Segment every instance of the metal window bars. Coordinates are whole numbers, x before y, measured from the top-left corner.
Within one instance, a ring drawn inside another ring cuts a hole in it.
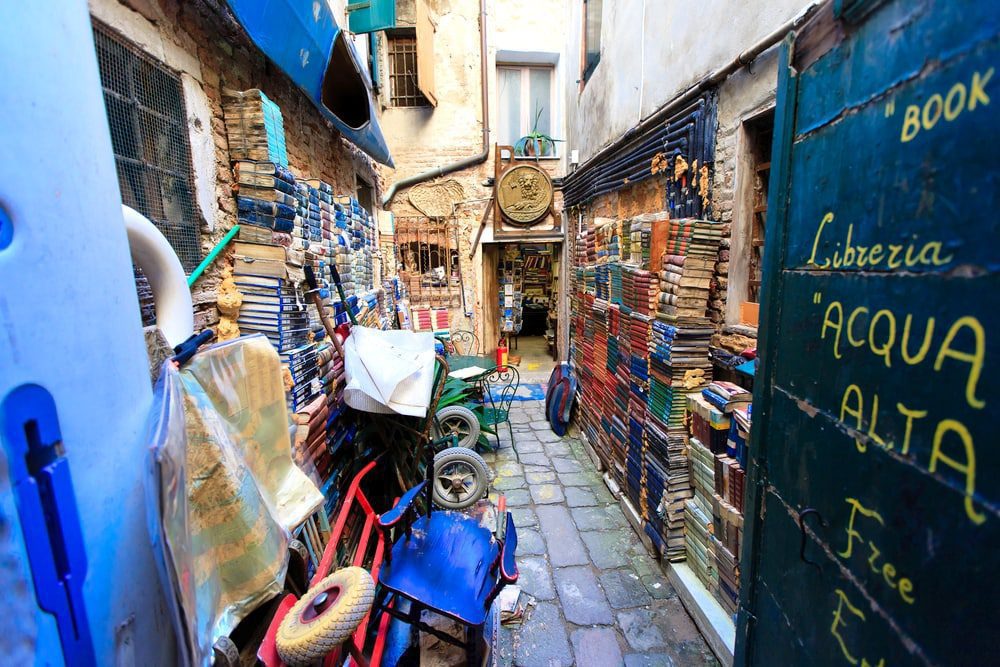
[[[399,276],[407,288],[411,303],[436,307],[453,307],[459,304],[460,299],[459,252],[449,220],[434,220],[419,216],[407,217],[396,217],[395,243],[398,249]]]
[[[421,92],[417,83],[417,43],[415,35],[393,35],[388,38],[388,53],[390,88],[390,105],[396,107],[414,107],[429,106],[428,101]]]

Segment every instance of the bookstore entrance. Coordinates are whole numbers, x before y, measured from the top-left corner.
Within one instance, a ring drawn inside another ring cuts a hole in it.
[[[521,242],[489,243],[484,248],[484,337],[497,339],[506,338],[511,362],[522,371],[550,371],[553,361],[559,359],[559,308],[561,293],[559,281],[562,242]]]

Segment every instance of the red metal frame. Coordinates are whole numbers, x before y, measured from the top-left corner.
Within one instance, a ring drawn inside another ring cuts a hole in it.
[[[374,534],[375,548],[370,573],[376,582],[385,552],[384,536],[380,530],[373,530],[378,516],[368,499],[360,487],[361,481],[378,464],[377,459],[365,466],[353,479],[343,500],[329,539],[315,573],[310,583],[310,588],[329,575],[335,559],[337,547],[353,510],[360,511],[364,517],[364,523],[358,545],[351,564],[360,567],[364,566],[364,559]],[[371,618],[371,613],[360,624],[351,641],[352,646],[346,647],[352,656],[350,663],[353,667],[379,667],[384,650],[386,633],[392,616],[383,613],[379,619],[375,643],[367,666],[361,657]],[[286,667],[276,652],[276,636],[279,625],[298,598],[290,593],[283,598],[270,624],[257,654],[258,659],[267,667]],[[335,667],[341,661],[341,648],[329,654],[324,660],[324,667]]]

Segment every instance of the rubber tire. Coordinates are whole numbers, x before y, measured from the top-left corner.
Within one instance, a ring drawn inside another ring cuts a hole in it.
[[[474,448],[478,441],[481,430],[479,419],[471,409],[461,405],[450,405],[438,411],[435,416],[437,422],[442,422],[446,419],[451,418],[457,418],[462,419],[469,424],[470,434],[458,441],[458,446],[465,448]],[[442,437],[448,433],[438,432],[437,437]],[[435,423],[435,431],[438,430],[437,423]]]
[[[473,450],[462,447],[451,447],[443,450],[434,456],[434,478],[432,482],[432,496],[435,504],[445,509],[456,510],[464,509],[474,504],[485,495],[488,489],[491,477],[488,466],[482,457]],[[441,496],[438,492],[437,485],[433,483],[436,479],[439,468],[455,461],[462,461],[474,469],[474,484],[473,491],[468,498],[462,501],[456,501]]]
[[[325,578],[312,588],[294,605],[281,622],[276,635],[276,649],[283,662],[290,667],[309,667],[350,638],[372,608],[375,594],[375,584],[369,572],[361,567],[348,567],[339,570]],[[319,594],[336,585],[341,587],[340,597],[328,608],[308,622],[301,621],[301,616]]]

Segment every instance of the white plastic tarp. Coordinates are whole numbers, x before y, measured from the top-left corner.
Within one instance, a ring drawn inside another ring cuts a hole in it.
[[[353,408],[371,413],[388,414],[394,413],[420,417],[426,416],[433,388],[435,356],[435,339],[432,333],[395,330],[385,331],[362,327],[352,327],[350,335],[344,343],[346,384],[344,395],[346,403]]]

